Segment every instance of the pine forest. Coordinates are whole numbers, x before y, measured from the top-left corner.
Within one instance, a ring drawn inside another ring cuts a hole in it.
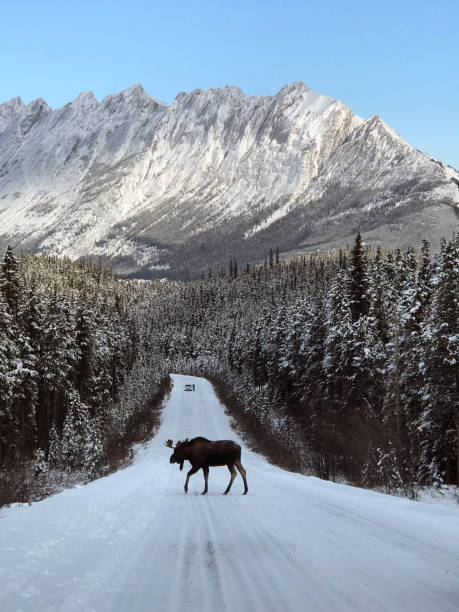
[[[416,498],[421,487],[459,484],[459,329],[459,238],[443,239],[439,253],[432,253],[426,240],[421,250],[391,251],[365,247],[359,232],[351,248],[328,254],[310,254],[283,262],[272,249],[262,265],[250,265],[231,260],[227,269],[211,270],[196,281],[123,281],[98,264],[41,256],[16,256],[9,247],[4,255],[0,273],[0,504],[38,499],[77,482],[87,482],[126,463],[132,443],[149,439],[158,423],[161,401],[170,389],[169,372],[197,374],[211,380],[234,420],[235,426],[252,445],[282,467],[323,478]]]

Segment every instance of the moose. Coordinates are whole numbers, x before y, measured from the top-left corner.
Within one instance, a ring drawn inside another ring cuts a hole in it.
[[[231,478],[227,488],[223,494],[226,495],[230,490],[233,482],[237,474],[235,465],[242,477],[244,482],[244,496],[248,491],[246,476],[246,472],[241,463],[241,446],[230,440],[211,441],[203,437],[197,437],[191,440],[178,441],[173,447],[173,441],[169,439],[164,444],[175,451],[170,458],[170,463],[179,463],[182,471],[184,461],[187,460],[191,463],[192,467],[187,474],[184,490],[188,493],[188,484],[190,476],[194,474],[202,468],[204,474],[205,486],[202,496],[208,493],[208,478],[210,466],[222,466],[227,465],[231,475]]]

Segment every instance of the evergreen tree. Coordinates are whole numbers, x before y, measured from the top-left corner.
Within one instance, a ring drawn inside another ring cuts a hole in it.
[[[62,451],[62,444],[56,428],[55,424],[53,423],[50,430],[49,437],[49,448],[47,460],[50,467],[54,469],[64,469],[64,459]]]
[[[361,235],[359,230],[356,236],[354,246],[352,250],[352,261],[350,269],[349,290],[352,319],[355,322],[359,317],[368,313],[369,306],[368,295],[367,263],[366,256],[362,243]]]
[[[17,346],[15,342],[15,329],[13,323],[13,319],[8,304],[0,291],[0,463],[7,464],[17,455],[17,441],[18,425],[13,408],[14,402],[14,374],[15,364],[17,357]]]
[[[443,239],[437,274],[434,285],[432,311],[424,330],[425,350],[422,372],[425,381],[422,391],[423,414],[419,424],[419,429],[422,439],[422,453],[420,471],[422,481],[426,483],[438,483],[444,481],[459,484],[459,378],[457,365],[459,352],[459,332],[458,325],[459,303],[459,261],[457,241],[448,243]]]
[[[369,314],[375,320],[379,338],[382,343],[387,344],[389,337],[389,312],[390,306],[387,302],[388,286],[388,280],[386,276],[384,263],[380,247],[378,246],[375,258],[373,262],[369,279],[368,293],[369,303]]]
[[[8,246],[3,258],[0,270],[0,288],[13,316],[16,317],[18,312],[21,293],[21,283],[19,273],[19,264],[18,260],[14,255],[12,248]]]
[[[97,422],[93,419],[91,419],[87,405],[80,400],[78,393],[74,392],[70,392],[67,401],[67,410],[60,442],[61,448],[62,463],[65,468],[70,471],[83,471],[89,476],[93,476],[97,473],[98,463],[102,454],[102,447]]]
[[[93,384],[93,357],[94,345],[91,315],[90,311],[85,306],[81,306],[78,310],[76,317],[76,342],[78,349],[78,360],[76,364],[75,372],[76,376],[75,381],[75,385],[82,399],[87,400],[90,398],[91,391]]]

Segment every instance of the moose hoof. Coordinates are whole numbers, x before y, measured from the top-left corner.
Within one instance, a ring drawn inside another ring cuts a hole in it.
[[[249,491],[244,491],[243,495],[247,495],[247,492]]]
[[[207,491],[204,491],[200,494],[202,495],[206,495],[207,493]]]

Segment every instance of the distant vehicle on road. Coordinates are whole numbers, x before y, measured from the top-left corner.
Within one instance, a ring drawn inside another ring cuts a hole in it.
[[[186,384],[185,387],[185,391],[195,391],[195,385],[193,384]]]

